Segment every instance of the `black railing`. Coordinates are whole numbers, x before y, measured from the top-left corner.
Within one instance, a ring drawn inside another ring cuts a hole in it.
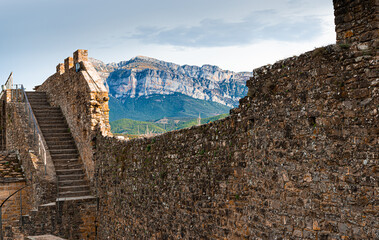
[[[21,191],[27,187],[32,186],[30,185],[25,185],[25,186],[17,190],[6,198],[2,203],[0,206],[0,240],[3,240],[3,231],[2,220],[3,222],[2,215],[2,209],[5,203],[12,197],[19,192],[20,192],[20,203],[19,201],[20,207],[20,218],[21,228],[23,224],[22,215],[23,214],[22,211],[23,211],[22,204],[22,193]]]
[[[16,100],[18,100],[22,102],[24,102],[24,107],[26,115],[27,121],[29,127],[33,133],[33,139],[32,137],[33,144],[37,145],[38,151],[39,156],[42,158],[44,165],[44,169],[46,175],[47,169],[47,157],[45,145],[44,145],[42,132],[40,129],[28,98],[23,85],[20,85],[21,97]]]
[[[24,108],[26,116],[26,119],[28,126],[33,134],[32,140],[32,144],[38,148],[38,155],[41,157],[44,164],[44,169],[46,175],[47,171],[47,155],[45,145],[44,145],[42,132],[40,129],[28,98],[24,87],[22,84],[13,84],[13,80],[12,83],[12,87],[14,87],[11,92],[11,96],[10,98],[11,102],[23,102],[24,104]],[[5,92],[3,89],[2,94]]]

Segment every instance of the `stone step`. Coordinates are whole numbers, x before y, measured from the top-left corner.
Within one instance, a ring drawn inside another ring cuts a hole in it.
[[[65,118],[60,108],[58,107],[52,107],[48,102],[46,94],[44,93],[29,92],[28,95],[34,113],[36,117],[43,135],[45,139],[52,159],[55,167],[56,174],[58,181],[59,190],[58,199],[62,201],[66,201],[70,199],[79,199],[84,198],[93,199],[93,196],[90,196],[90,187],[86,178],[83,165],[79,159],[79,154],[74,140],[71,134]]]
[[[68,145],[72,145],[74,144],[72,140],[68,137],[60,138],[51,137],[47,138],[45,137],[46,142],[50,150],[51,149],[60,149],[60,144],[61,146]]]
[[[73,141],[69,141],[63,142],[65,141],[60,141],[58,142],[49,142],[48,147],[49,145],[50,152],[51,150],[68,149],[77,149],[76,146]]]
[[[38,122],[41,123],[48,123],[54,121],[59,122],[63,122],[61,121],[65,122],[65,120],[63,116],[64,115],[58,117],[54,117],[54,116],[42,118],[38,119]]]
[[[35,97],[35,98],[39,97],[44,98],[42,97],[47,97],[46,93],[44,92],[33,92],[27,91],[26,94],[26,96],[31,97]]]
[[[44,104],[48,104],[50,106],[49,102],[47,101],[47,97],[28,97],[29,102],[32,106],[34,105],[41,104],[39,103]]]
[[[38,122],[41,128],[44,127],[48,128],[49,127],[63,126],[67,128],[68,128],[67,122],[62,119],[53,120],[49,119],[45,119],[47,120],[44,120],[40,122]]]
[[[74,144],[71,138],[69,137],[56,137],[52,136],[54,137],[45,137],[46,142],[49,147],[49,149],[59,149],[59,145],[72,144]]]
[[[75,164],[79,163],[80,164],[78,160],[78,158],[73,158],[71,159],[53,159],[53,162],[55,166],[59,166],[68,165]]]
[[[66,240],[64,239],[53,235],[47,234],[43,235],[31,236],[26,236],[25,240]]]
[[[49,120],[53,118],[64,118],[64,117],[62,113],[54,112],[34,112],[34,113],[37,118],[37,121],[39,118],[42,122],[44,119]]]
[[[63,133],[58,133],[50,132],[46,133],[45,131],[44,136],[46,140],[46,138],[56,140],[56,139],[58,140],[62,138],[67,138],[72,139],[72,137],[71,133],[67,132]]]
[[[64,159],[77,159],[79,156],[79,154],[50,154],[53,160]]]
[[[32,94],[27,94],[28,100],[33,99],[46,99],[47,101],[47,97],[46,94],[36,94],[38,95]]]
[[[52,109],[46,108],[34,109],[33,107],[33,111],[35,115],[38,115],[42,117],[47,116],[51,116],[49,115],[45,115],[47,114],[63,116],[62,111],[61,113],[60,109]]]
[[[59,186],[59,193],[69,192],[86,191],[90,191],[90,187],[87,185],[73,185],[69,186]]]
[[[62,120],[44,120],[42,121],[38,121],[40,128],[46,128],[50,126],[59,126],[63,128],[68,128],[68,126],[66,122]]]
[[[61,140],[64,139],[64,138],[54,139],[54,137],[50,137],[50,145],[48,145],[54,149],[59,148],[76,148],[75,142],[72,139],[72,138],[67,137],[67,140]],[[55,140],[57,141],[54,141]]]
[[[46,95],[46,92],[38,91],[25,91],[28,96],[31,95]]]
[[[28,100],[31,105],[37,106],[36,103],[50,104],[49,103],[47,99],[47,97],[29,97],[28,95]]]
[[[29,101],[32,100],[39,100],[39,99],[43,100],[47,102],[47,98],[46,94],[42,95],[43,94],[35,95],[31,95],[27,94],[27,96]]]
[[[51,126],[45,125],[47,124],[41,125],[41,124],[39,125],[41,130],[43,131],[44,130],[48,130],[53,129],[51,130],[55,129],[53,130],[58,129],[69,129],[67,125],[68,124],[62,123],[57,123],[55,124],[51,124]]]
[[[29,102],[34,101],[40,101],[45,100],[43,101],[47,102],[47,96],[45,95],[38,95],[40,96],[34,95],[27,95],[27,97],[29,101]]]
[[[71,175],[63,175],[59,176],[59,175],[57,176],[58,180],[58,184],[59,186],[61,185],[61,181],[76,180],[85,180],[85,175],[83,174],[75,174]]]
[[[34,106],[33,111],[35,114],[36,115],[42,115],[47,113],[52,114],[59,114],[63,116],[61,111],[58,107],[57,109],[55,108],[48,107],[42,108],[35,108]]]
[[[87,181],[84,179],[80,179],[78,180],[63,180],[59,181],[59,187],[67,186],[80,185],[87,185]]]
[[[60,107],[55,106],[51,106],[47,101],[48,100],[40,99],[31,99],[29,102],[32,106],[33,109],[38,110],[48,109],[49,110],[59,110],[60,112]],[[38,105],[41,104],[40,103],[44,105],[42,106]],[[34,104],[37,103],[39,104]],[[46,105],[48,106],[45,106]]]
[[[38,120],[37,120],[40,126],[43,125],[47,125],[58,124],[65,123],[67,126],[67,123],[62,120],[64,119],[40,119]]]
[[[59,193],[59,198],[69,197],[73,197],[88,196],[91,194],[90,191],[67,191],[69,192]]]
[[[63,115],[59,116],[53,115],[47,115],[46,117],[42,117],[38,115],[35,115],[37,119],[39,125],[43,124],[45,125],[54,124],[58,124],[63,123],[67,124],[67,122],[65,120]]]
[[[68,148],[66,149],[62,148],[58,149],[54,149],[54,150],[50,148],[50,153],[51,155],[62,154],[78,154],[78,152],[76,148]]]
[[[35,106],[48,107],[52,106],[45,100],[43,99],[31,99],[33,100],[29,100],[29,102],[33,109],[34,109]]]
[[[67,163],[63,164],[65,163],[58,164],[54,164],[55,168],[56,171],[61,170],[77,169],[82,167],[82,164],[78,163],[80,162],[79,161]]]
[[[43,133],[43,134],[48,133],[70,133],[70,130],[67,128],[52,128],[54,129],[49,128],[47,129],[41,129]]]
[[[42,121],[47,120],[48,120],[48,121],[53,119],[51,118],[62,118],[60,119],[64,118],[63,114],[62,113],[54,112],[34,112],[35,117],[36,115],[37,120],[40,119]]]
[[[48,106],[32,106],[33,110],[35,114],[48,112],[51,113],[51,112],[54,113],[61,113],[61,112],[60,108]]]
[[[61,170],[56,170],[56,173],[58,176],[73,175],[83,174],[84,170],[83,172],[83,169],[63,169]]]
[[[88,196],[71,197],[57,198],[56,200],[57,202],[62,201],[76,201],[80,200],[81,201],[92,202],[96,201],[97,198],[96,197],[91,195],[86,195]]]

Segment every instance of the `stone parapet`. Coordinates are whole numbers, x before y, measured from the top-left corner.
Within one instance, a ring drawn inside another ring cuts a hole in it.
[[[18,150],[20,155],[21,163],[27,184],[31,185],[30,190],[31,192],[29,196],[33,207],[36,207],[40,204],[55,200],[56,196],[56,179],[55,168],[50,156],[48,154],[47,158],[46,173],[44,164],[41,158],[37,155],[38,151],[37,145],[33,143],[33,134],[34,134],[28,126],[28,119],[24,111],[24,103],[7,103],[5,112],[6,116],[6,145],[8,150]]]
[[[73,57],[74,61],[75,64],[80,62],[84,62],[88,61],[88,50],[85,50],[79,49],[73,53]]]
[[[61,63],[59,63],[56,68],[56,73],[61,74],[63,74],[65,71],[65,65]]]
[[[61,71],[49,77],[36,91],[46,92],[49,100],[54,106],[60,106],[70,128],[78,148],[82,160],[86,169],[87,175],[92,180],[94,167],[92,156],[93,156],[92,141],[94,130],[99,128],[105,136],[110,134],[109,116],[108,99],[109,101],[108,92],[96,71],[88,60],[88,54],[87,50],[77,50],[74,54],[74,58],[70,57],[65,59],[65,69],[64,73]],[[75,71],[73,67],[75,63],[79,63],[80,67],[79,71]]]
[[[161,239],[174,238],[187,239],[379,239],[379,230],[377,224],[378,194],[378,157],[379,81],[377,56],[336,45],[331,45],[256,69],[253,77],[246,83],[249,88],[248,96],[240,100],[240,108],[233,109],[230,116],[226,119],[197,127],[167,133],[153,138],[124,141],[98,135],[96,139],[95,172],[95,186],[99,199],[99,220],[98,237],[120,239],[124,238]]]
[[[66,72],[68,73],[70,69],[72,69],[74,65],[73,58],[71,57],[69,57],[65,59],[64,62],[65,72]]]
[[[67,239],[99,239],[96,235],[96,226],[97,204],[96,199],[93,198],[89,199],[74,199],[63,201],[57,201],[38,206],[38,210],[33,211],[28,217],[24,219],[24,224],[22,228],[23,233],[33,236],[50,233]]]

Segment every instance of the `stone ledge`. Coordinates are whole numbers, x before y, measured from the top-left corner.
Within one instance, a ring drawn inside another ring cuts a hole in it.
[[[6,179],[0,179],[0,183],[11,183],[22,182],[26,182],[25,178],[8,178]]]
[[[51,235],[42,235],[38,236],[30,236],[26,237],[26,239],[31,240],[65,240],[65,239]]]
[[[94,196],[82,196],[80,197],[71,197],[57,198],[56,200],[57,202],[66,201],[76,201],[89,200],[93,200],[97,198]]]

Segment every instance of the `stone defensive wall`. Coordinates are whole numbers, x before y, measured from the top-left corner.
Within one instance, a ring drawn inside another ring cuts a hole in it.
[[[72,133],[78,148],[82,160],[86,169],[87,176],[90,180],[93,178],[94,166],[92,159],[93,152],[92,149],[91,133],[97,128],[105,135],[110,134],[108,99],[108,92],[96,71],[90,62],[88,62],[88,54],[87,50],[79,50],[74,53],[73,58],[69,57],[64,60],[64,64],[58,64],[55,74],[51,76],[40,86],[35,90],[46,92],[50,103],[54,106],[60,106]]]
[[[226,119],[204,125],[167,133],[154,137],[122,141],[111,136],[109,124],[108,93],[96,71],[88,60],[86,50],[79,50],[57,67],[57,72],[36,89],[46,92],[50,101],[55,105],[61,107],[76,143],[93,188],[93,194],[98,197],[96,216],[96,233],[90,232],[99,239],[379,239],[379,159],[379,120],[378,22],[379,0],[334,0],[337,44],[324,47],[256,69],[253,77],[247,83],[249,90],[247,95]],[[75,207],[68,201],[61,209],[69,214]],[[85,227],[94,220],[82,218]],[[94,211],[84,206],[83,211]]]
[[[28,198],[26,202],[33,208],[37,208],[39,204],[54,201],[56,197],[56,177],[54,165],[48,153],[46,169],[41,157],[38,154],[38,146],[33,143],[33,133],[28,123],[28,118],[24,110],[24,104],[10,99],[11,93],[9,90],[0,101],[1,108],[5,107],[0,113],[0,118],[5,118],[1,128],[5,128],[6,144],[6,149],[11,150],[18,150],[20,161],[25,179],[23,184],[30,186],[21,192],[28,194]],[[13,90],[13,95],[21,96],[19,91]],[[20,183],[16,186],[19,187]],[[10,191],[5,194],[11,193]]]
[[[22,213],[23,214],[30,211],[31,207],[29,203],[30,198],[29,197],[30,191],[26,188],[20,191],[16,194],[12,196],[10,195],[12,194],[21,188],[26,186],[26,181],[22,170],[21,165],[18,160],[15,152],[0,152],[0,201],[2,213],[1,218],[2,222],[2,226],[3,236],[4,239],[12,239],[12,233],[11,228],[19,225]]]
[[[100,135],[96,136],[95,173],[95,188],[99,197],[100,209],[98,233],[101,238],[124,239],[310,239],[379,239],[378,222],[379,132],[378,119],[379,93],[378,53],[378,13],[379,1],[347,1],[334,1],[338,44],[324,47],[254,70],[254,77],[247,82],[249,89],[248,96],[241,100],[239,108],[232,110],[230,116],[226,119],[197,127],[167,133],[153,138],[122,141]]]
[[[362,52],[353,52],[338,45],[331,45],[288,59],[255,70],[255,77],[248,81],[249,93],[227,119],[201,126],[168,133],[149,139],[138,139],[125,142],[100,136],[96,137],[95,169],[96,189],[100,200],[99,233],[104,238],[109,235],[114,239],[152,238],[161,239],[175,238],[192,239],[272,239],[276,237],[314,239],[374,239],[379,237],[378,224],[378,122],[379,86],[377,55],[367,55]]]

